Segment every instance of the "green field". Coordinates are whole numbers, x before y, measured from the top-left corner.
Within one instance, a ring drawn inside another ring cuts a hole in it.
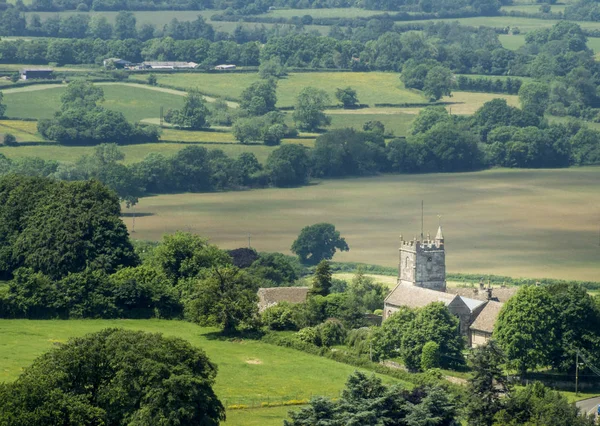
[[[438,22],[442,21],[449,22],[457,22],[463,25],[477,27],[482,26],[498,28],[504,28],[508,26],[512,28],[517,27],[523,32],[525,32],[541,28],[550,27],[561,21],[555,20],[545,20],[541,19],[517,17],[503,16],[497,16],[495,17],[479,17],[438,19],[434,20],[417,20],[409,22],[416,24],[421,24],[429,22]],[[600,29],[600,22],[574,21],[584,29]],[[402,26],[402,23],[397,24]]]
[[[541,4],[537,4],[523,4],[503,6],[501,8],[502,11],[509,12],[514,11],[530,13],[539,13]],[[562,4],[551,5],[551,12],[554,13],[564,12],[566,5]]]
[[[324,221],[333,223],[347,240],[351,251],[336,255],[335,260],[395,266],[397,259],[398,236],[402,232],[407,239],[418,233],[420,226],[420,201],[425,201],[425,232],[437,229],[437,214],[442,215],[447,245],[447,266],[449,272],[492,274],[520,277],[542,277],[585,280],[597,280],[600,273],[599,227],[600,223],[600,192],[597,185],[600,178],[600,167],[550,170],[493,170],[471,173],[413,175],[390,175],[368,178],[324,181],[317,185],[292,189],[269,189],[227,193],[164,195],[141,199],[136,212],[150,214],[136,219],[136,232],[133,238],[159,240],[163,234],[186,228],[210,238],[214,243],[227,248],[246,246],[248,232],[252,235],[253,246],[258,250],[287,252],[303,226]]]
[[[68,338],[82,335],[109,327],[115,327],[161,333],[165,335],[184,338],[194,345],[202,348],[219,369],[214,390],[225,405],[245,404],[258,405],[262,402],[278,402],[308,399],[314,395],[336,396],[344,385],[346,379],[355,369],[350,366],[312,355],[251,340],[222,340],[214,336],[214,329],[202,328],[188,322],[157,320],[53,320],[43,321],[21,320],[0,320],[0,381],[12,381],[35,358],[51,348],[55,342],[65,342]],[[257,424],[281,424],[288,410],[295,407],[282,407],[277,409],[229,411],[230,420],[225,424],[232,426]],[[393,379],[384,376],[384,382],[391,383]],[[272,423],[258,423],[262,419]]]
[[[220,31],[232,33],[240,23],[236,22],[212,21],[209,18],[216,13],[223,13],[223,10],[183,11],[135,11],[133,12],[137,20],[136,24],[138,28],[145,24],[151,24],[161,29],[168,24],[174,19],[181,21],[191,21],[196,19],[200,15],[213,26],[216,31]],[[66,17],[77,14],[85,14],[91,16],[98,15],[106,17],[109,22],[114,23],[116,16],[118,12],[108,11],[93,11],[87,12],[63,11],[61,12],[25,12],[26,16],[29,20],[32,14],[38,14],[43,21],[50,17],[58,16],[62,17]],[[304,25],[305,31],[317,31],[323,34],[327,34],[329,26]],[[242,22],[241,25],[246,28],[253,28],[263,25],[268,29],[276,25],[267,23],[263,24],[248,23]]]
[[[163,106],[165,112],[171,108],[180,108],[183,104],[183,97],[179,95],[151,90],[143,86],[134,87],[122,84],[102,84],[105,95],[105,101],[102,105],[108,109],[122,112],[129,121],[138,121],[148,117],[160,117],[160,107]],[[4,102],[7,106],[6,115],[10,117],[29,118],[39,119],[52,117],[54,112],[60,109],[60,97],[64,90],[64,86],[49,87],[45,86],[29,86],[21,88],[8,89],[4,91]]]
[[[292,106],[298,93],[305,87],[310,86],[319,88],[324,90],[330,95],[332,104],[336,104],[335,93],[336,88],[341,88],[350,86],[357,91],[360,102],[371,105],[375,103],[421,103],[427,101],[420,92],[404,88],[398,73],[373,72],[369,73],[359,72],[324,72],[322,73],[292,73],[286,78],[279,80],[277,92],[279,107]],[[244,89],[254,82],[259,80],[258,74],[185,74],[172,74],[158,75],[158,82],[183,88],[197,88],[203,93],[218,97],[228,96],[237,100]],[[136,74],[133,79],[146,79],[148,75]]]
[[[278,9],[270,11],[268,13],[258,16],[263,16],[283,18],[301,17],[308,14],[314,18],[348,18],[367,17],[375,15],[381,15],[385,11],[370,10],[355,8],[324,8],[320,9]]]

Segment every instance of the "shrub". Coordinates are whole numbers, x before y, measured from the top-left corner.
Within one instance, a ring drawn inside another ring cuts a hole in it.
[[[293,319],[293,311],[290,305],[286,303],[281,303],[279,304],[268,308],[261,314],[263,324],[271,330],[296,330],[297,326]]]
[[[310,344],[317,346],[322,346],[321,338],[318,327],[306,327],[302,329],[295,335],[296,339],[302,342]]]
[[[421,355],[421,370],[426,371],[433,368],[438,368],[440,365],[440,346],[437,342],[429,341],[423,347]]]
[[[329,347],[334,345],[343,343],[345,340],[347,335],[347,331],[342,323],[338,320],[332,318],[319,325],[317,328],[319,336],[321,341],[321,345],[324,346]]]
[[[9,133],[8,133],[4,135],[3,144],[7,146],[15,146],[17,145],[17,141],[15,136],[13,134]]]

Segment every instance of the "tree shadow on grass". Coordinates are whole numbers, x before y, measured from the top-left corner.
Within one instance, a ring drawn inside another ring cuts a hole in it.
[[[142,213],[136,212],[137,213],[131,212],[122,212],[121,215],[123,217],[130,217],[128,218],[134,217],[138,218],[143,217],[154,216],[155,214],[156,213],[146,212],[140,212]]]

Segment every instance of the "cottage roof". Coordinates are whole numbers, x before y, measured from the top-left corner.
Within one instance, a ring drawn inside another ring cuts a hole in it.
[[[462,288],[452,287],[448,287],[446,292],[461,296],[484,301],[489,299],[488,298],[487,288],[482,290],[476,287],[466,287]],[[503,303],[507,301],[518,291],[518,287],[494,287],[492,290],[492,295],[491,300]]]
[[[479,314],[475,320],[470,327],[471,330],[482,331],[488,333],[493,333],[494,326],[500,311],[504,304],[504,303],[493,301],[489,301]]]
[[[257,295],[259,298],[259,310],[263,310],[269,307],[277,304],[281,302],[285,302],[295,304],[305,302],[307,298],[309,287],[274,287],[270,288],[259,288]]]
[[[387,297],[384,303],[396,306],[407,306],[411,308],[418,308],[423,307],[435,302],[442,302],[447,306],[455,299],[459,297],[456,295],[420,287],[409,284],[401,284],[403,283],[397,285]]]
[[[485,303],[485,302],[480,300],[459,296],[459,297],[465,304],[469,309],[472,312],[479,307]]]

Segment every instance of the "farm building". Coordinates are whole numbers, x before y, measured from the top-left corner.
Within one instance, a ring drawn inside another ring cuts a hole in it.
[[[53,70],[49,68],[42,69],[41,67],[37,69],[21,69],[20,74],[22,80],[41,79],[53,79]]]
[[[217,65],[215,68],[215,70],[232,70],[236,69],[236,65],[230,64],[223,64],[221,65]]]
[[[420,240],[416,238],[406,241],[401,237],[400,259],[399,263],[398,284],[385,299],[383,317],[384,321],[404,306],[412,308],[420,308],[434,302],[442,302],[452,314],[458,318],[460,323],[460,332],[469,339],[470,345],[474,347],[485,343],[490,339],[499,313],[504,303],[512,297],[518,289],[501,287],[497,289],[487,285],[487,289],[481,281],[478,288],[447,288],[446,284],[444,236],[440,227],[434,240],[428,235]]]
[[[148,62],[143,62],[141,68],[146,69],[191,69],[196,68],[199,64],[192,62],[187,62],[167,61],[169,62],[161,61],[152,61]]]
[[[111,64],[113,64],[115,68],[121,68],[119,69],[125,68],[131,65],[131,62],[118,58],[108,58],[103,61],[103,66],[106,67],[110,65]]]
[[[271,288],[259,288],[257,293],[259,300],[258,304],[259,306],[259,313],[270,307],[282,302],[286,302],[292,304],[296,304],[305,302],[307,298],[309,289],[308,287],[275,287]]]

